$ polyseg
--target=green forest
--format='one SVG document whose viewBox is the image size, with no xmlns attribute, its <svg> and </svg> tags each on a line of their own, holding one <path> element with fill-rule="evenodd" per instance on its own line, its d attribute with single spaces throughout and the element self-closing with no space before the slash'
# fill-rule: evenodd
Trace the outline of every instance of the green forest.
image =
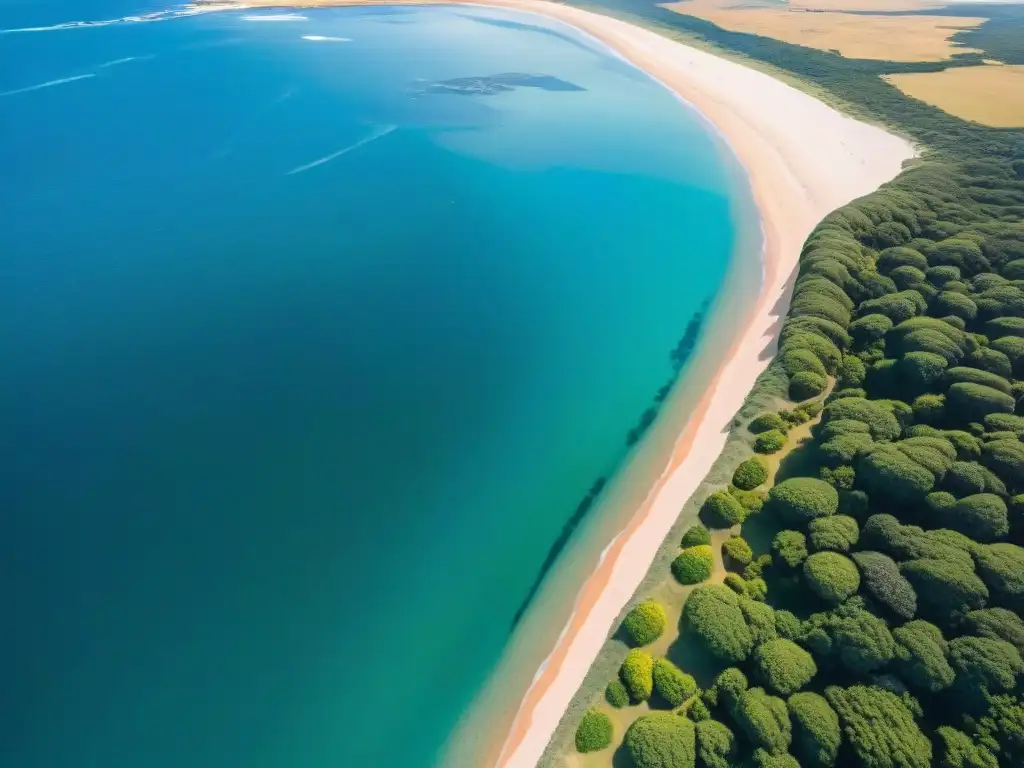
<svg viewBox="0 0 1024 768">
<path fill-rule="evenodd" d="M 672 628 L 666 606 L 639 593 L 611 643 L 621 645 L 622 666 L 567 717 L 577 753 L 604 752 L 615 768 L 829 768 L 837 765 L 870 768 L 992 768 L 1024 764 L 1024 131 L 983 128 L 906 97 L 879 78 L 884 73 L 950 66 L 859 61 L 720 28 L 637 0 L 595 4 L 653 28 L 669 28 L 767 63 L 826 89 L 859 115 L 885 124 L 917 142 L 923 154 L 889 185 L 828 215 L 805 242 L 777 355 L 758 387 L 777 393 L 773 408 L 745 409 L 735 427 L 747 449 L 731 466 L 732 478 L 701 501 L 700 522 L 686 530 L 663 577 L 689 587 L 671 654 L 648 649 Z M 1003 55 L 1024 55 L 1024 13 L 991 8 L 991 21 L 973 34 L 972 45 L 998 47 Z M 613 714 L 642 704 L 642 714 L 619 733 Z M 671 660 L 700 659 L 699 670 Z M 727 573 L 713 576 L 719 560 Z"/>
</svg>

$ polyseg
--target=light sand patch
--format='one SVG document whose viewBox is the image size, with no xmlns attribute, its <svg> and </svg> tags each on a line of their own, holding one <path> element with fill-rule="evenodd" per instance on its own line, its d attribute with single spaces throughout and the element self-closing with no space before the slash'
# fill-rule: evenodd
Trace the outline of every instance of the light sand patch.
<svg viewBox="0 0 1024 768">
<path fill-rule="evenodd" d="M 833 12 L 812 12 L 783 6 L 773 7 L 753 7 L 741 5 L 741 0 L 689 0 L 663 5 L 670 10 L 707 20 L 727 30 L 755 34 L 825 51 L 834 51 L 846 57 L 895 61 L 943 61 L 957 53 L 980 52 L 953 42 L 949 39 L 960 30 L 977 27 L 984 22 L 985 18 L 920 15 L 868 15 Z"/>
<path fill-rule="evenodd" d="M 1024 66 L 999 65 L 953 68 L 938 72 L 887 75 L 883 78 L 908 95 L 936 106 L 952 115 L 992 127 L 1024 127 Z"/>
<path fill-rule="evenodd" d="M 939 0 L 790 0 L 786 4 L 791 9 L 823 11 L 893 12 L 902 11 L 916 11 L 929 10 L 944 7 L 950 3 Z"/>
</svg>

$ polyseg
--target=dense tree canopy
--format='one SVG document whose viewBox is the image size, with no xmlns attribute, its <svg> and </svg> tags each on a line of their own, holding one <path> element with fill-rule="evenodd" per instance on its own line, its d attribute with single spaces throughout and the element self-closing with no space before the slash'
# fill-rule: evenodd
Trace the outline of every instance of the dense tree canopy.
<svg viewBox="0 0 1024 768">
<path fill-rule="evenodd" d="M 754 651 L 754 662 L 757 673 L 758 680 L 775 693 L 786 695 L 792 694 L 804 687 L 817 674 L 817 667 L 812 656 L 805 650 L 792 641 L 780 638 L 776 638 L 759 645 Z"/>
<path fill-rule="evenodd" d="M 623 621 L 623 626 L 632 643 L 638 646 L 648 645 L 658 639 L 664 631 L 667 624 L 667 617 L 664 607 L 655 601 L 648 599 L 632 608 Z"/>
<path fill-rule="evenodd" d="M 804 768 L 831 768 L 835 765 L 842 739 L 838 716 L 823 696 L 812 692 L 800 692 L 790 697 L 787 703 L 794 732 L 793 751 Z"/>
<path fill-rule="evenodd" d="M 694 768 L 696 761 L 696 733 L 694 724 L 687 718 L 678 716 L 669 712 L 653 712 L 636 720 L 626 731 L 624 742 L 636 768 Z"/>
<path fill-rule="evenodd" d="M 695 588 L 684 604 L 683 619 L 684 626 L 695 633 L 714 656 L 726 662 L 737 663 L 746 659 L 753 649 L 753 636 L 740 605 L 741 598 L 724 585 L 705 585 Z"/>
<path fill-rule="evenodd" d="M 837 714 L 853 752 L 863 766 L 898 766 L 902 768 L 930 768 L 932 756 L 931 744 L 916 723 L 912 713 L 897 695 L 873 686 L 857 685 L 849 688 L 831 687 L 826 690 L 826 698 Z"/>
</svg>

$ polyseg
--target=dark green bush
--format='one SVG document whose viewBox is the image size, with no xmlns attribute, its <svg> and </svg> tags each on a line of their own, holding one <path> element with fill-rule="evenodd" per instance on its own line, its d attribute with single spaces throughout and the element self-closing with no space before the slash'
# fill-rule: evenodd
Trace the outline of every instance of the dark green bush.
<svg viewBox="0 0 1024 768">
<path fill-rule="evenodd" d="M 713 551 L 710 545 L 698 545 L 683 550 L 672 562 L 671 569 L 674 576 L 679 583 L 686 585 L 698 584 L 709 579 L 713 571 Z"/>
<path fill-rule="evenodd" d="M 940 266 L 938 267 L 931 267 L 926 270 L 925 274 L 927 280 L 937 287 L 941 287 L 950 282 L 960 281 L 960 273 L 959 269 L 953 266 Z"/>
<path fill-rule="evenodd" d="M 1007 607 L 1024 608 L 1024 548 L 1010 543 L 1001 542 L 976 547 L 973 553 L 975 560 L 978 574 L 989 589 Z M 976 605 L 970 607 L 977 608 L 982 606 Z"/>
<path fill-rule="evenodd" d="M 911 289 L 925 282 L 925 273 L 913 266 L 905 265 L 894 269 L 888 275 L 893 281 L 897 288 L 901 290 Z"/>
<path fill-rule="evenodd" d="M 1018 377 L 1024 375 L 1024 339 L 1017 336 L 1004 336 L 991 342 L 991 348 L 1006 355 L 1011 364 L 1013 374 Z"/>
<path fill-rule="evenodd" d="M 681 545 L 684 548 L 701 545 L 705 545 L 710 544 L 711 540 L 710 533 L 706 527 L 700 524 L 696 524 L 688 529 L 682 538 Z"/>
<path fill-rule="evenodd" d="M 785 446 L 786 438 L 783 432 L 776 430 L 772 430 L 759 434 L 756 439 L 754 445 L 755 452 L 762 454 L 770 454 L 777 453 Z"/>
<path fill-rule="evenodd" d="M 729 528 L 743 521 L 746 516 L 746 511 L 735 497 L 724 491 L 718 491 L 713 493 L 706 499 L 701 508 L 701 517 L 711 526 L 717 528 Z"/>
<path fill-rule="evenodd" d="M 793 375 L 790 380 L 789 392 L 789 396 L 791 400 L 798 402 L 810 399 L 819 395 L 826 389 L 828 382 L 826 378 L 818 374 L 807 371 L 802 371 Z"/>
<path fill-rule="evenodd" d="M 589 753 L 604 749 L 610 745 L 613 737 L 613 728 L 611 720 L 606 714 L 595 708 L 591 708 L 585 713 L 575 734 L 575 742 L 577 750 L 582 753 Z"/>
<path fill-rule="evenodd" d="M 989 595 L 986 586 L 970 567 L 959 560 L 923 558 L 901 563 L 901 572 L 913 586 L 918 598 L 918 612 L 922 617 L 942 625 L 948 625 L 969 611 L 984 607 Z"/>
<path fill-rule="evenodd" d="M 787 753 L 773 753 L 763 748 L 757 748 L 753 754 L 753 765 L 757 768 L 801 768 L 797 760 Z"/>
<path fill-rule="evenodd" d="M 1006 336 L 1013 336 L 1024 337 L 1024 317 L 999 317 L 985 322 L 985 333 L 990 339 L 994 340 Z"/>
<path fill-rule="evenodd" d="M 950 662 L 957 675 L 957 689 L 972 694 L 982 690 L 995 694 L 1013 690 L 1016 686 L 1018 676 L 1024 673 L 1024 663 L 1018 650 L 1010 644 L 1002 640 L 980 637 L 965 637 L 954 638 L 949 644 L 949 654 Z"/>
<path fill-rule="evenodd" d="M 1007 355 L 995 349 L 983 347 L 971 353 L 965 360 L 967 364 L 1006 379 L 1012 375 L 1012 363 Z"/>
<path fill-rule="evenodd" d="M 654 661 L 653 677 L 654 689 L 671 707 L 678 707 L 697 692 L 697 686 L 693 677 L 685 673 L 671 662 L 665 659 L 659 658 Z"/>
<path fill-rule="evenodd" d="M 784 361 L 790 350 L 806 350 L 812 352 L 817 359 L 821 362 L 828 374 L 834 374 L 838 369 L 842 358 L 842 354 L 838 347 L 825 337 L 812 333 L 797 333 L 788 337 L 779 349 Z"/>
<path fill-rule="evenodd" d="M 733 715 L 736 724 L 754 746 L 761 747 L 772 753 L 785 752 L 792 741 L 791 724 L 784 700 L 768 695 L 762 688 L 751 688 L 741 694 L 734 708 Z"/>
<path fill-rule="evenodd" d="M 838 716 L 845 736 L 860 766 L 890 766 L 902 768 L 931 768 L 931 744 L 921 731 L 912 713 L 897 695 L 876 687 L 858 685 L 845 689 L 833 686 L 826 689 L 826 698 Z"/>
<path fill-rule="evenodd" d="M 853 388 L 860 387 L 864 383 L 866 375 L 866 369 L 864 363 L 858 357 L 851 355 L 844 355 L 842 361 L 838 375 L 840 385 L 845 388 Z"/>
<path fill-rule="evenodd" d="M 870 430 L 867 424 L 861 421 L 850 419 L 836 419 L 829 422 L 820 427 L 818 434 L 819 440 L 823 442 L 833 439 L 837 437 L 852 434 L 864 434 L 870 436 Z"/>
<path fill-rule="evenodd" d="M 1024 447 L 1019 440 L 998 440 L 984 443 L 981 450 L 981 463 L 992 471 L 1011 489 L 1024 488 Z"/>
<path fill-rule="evenodd" d="M 1009 395 L 1011 391 L 1010 384 L 1006 379 L 988 371 L 965 367 L 956 367 L 946 370 L 946 381 L 951 384 L 960 383 L 971 383 L 990 387 Z"/>
<path fill-rule="evenodd" d="M 1003 608 L 995 607 L 970 612 L 965 616 L 964 626 L 977 636 L 1006 641 L 1015 647 L 1019 652 L 1024 653 L 1024 621 L 1013 611 Z"/>
<path fill-rule="evenodd" d="M 1024 416 L 1012 414 L 994 413 L 985 417 L 984 422 L 986 429 L 993 432 L 1002 431 L 1009 431 L 1020 434 L 1024 431 Z"/>
<path fill-rule="evenodd" d="M 766 493 L 762 491 L 747 491 L 739 489 L 734 486 L 730 486 L 728 491 L 740 504 L 744 509 L 748 518 L 760 511 L 766 498 Z"/>
<path fill-rule="evenodd" d="M 805 537 L 803 533 L 793 530 L 785 530 L 778 533 L 773 539 L 772 548 L 781 561 L 791 569 L 801 566 L 808 556 L 808 551 Z"/>
<path fill-rule="evenodd" d="M 955 414 L 961 423 L 972 421 L 981 421 L 988 415 L 994 413 L 1014 413 L 1015 402 L 1011 396 L 989 386 L 962 382 L 951 385 L 947 394 L 947 406 L 950 412 Z"/>
<path fill-rule="evenodd" d="M 780 354 L 779 359 L 784 370 L 791 377 L 801 373 L 810 373 L 820 376 L 826 376 L 827 372 L 824 365 L 818 357 L 809 349 L 790 346 Z"/>
<path fill-rule="evenodd" d="M 810 555 L 803 564 L 803 574 L 808 587 L 823 600 L 833 604 L 839 604 L 858 591 L 860 584 L 860 574 L 854 562 L 839 553 L 826 551 Z"/>
<path fill-rule="evenodd" d="M 974 320 L 978 312 L 977 306 L 972 299 L 959 293 L 944 291 L 937 296 L 932 305 L 933 313 L 938 316 L 947 315 L 957 316 L 969 322 Z"/>
<path fill-rule="evenodd" d="M 776 638 L 775 617 L 773 608 L 761 602 L 741 598 L 738 603 L 752 637 L 755 646 Z"/>
<path fill-rule="evenodd" d="M 798 477 L 785 480 L 770 489 L 767 502 L 772 511 L 783 519 L 797 523 L 806 523 L 816 518 L 829 516 L 835 514 L 838 508 L 838 494 L 835 488 L 817 478 Z"/>
<path fill-rule="evenodd" d="M 832 321 L 814 316 L 803 316 L 789 319 L 785 324 L 779 338 L 779 346 L 785 346 L 791 337 L 797 334 L 810 333 L 821 336 L 829 340 L 839 349 L 844 349 L 849 346 L 850 340 L 845 328 Z"/>
<path fill-rule="evenodd" d="M 866 301 L 862 303 L 859 310 L 862 315 L 880 314 L 886 316 L 894 323 L 899 323 L 911 318 L 920 312 L 919 302 L 909 295 L 914 291 L 901 291 L 901 292 L 884 296 Z M 858 334 L 852 326 L 849 331 L 856 338 Z M 919 300 L 924 303 L 919 294 L 915 294 Z"/>
<path fill-rule="evenodd" d="M 977 541 L 988 542 L 1001 538 L 1009 532 L 1009 524 L 1006 504 L 1000 497 L 993 494 L 979 493 L 961 499 L 943 515 L 943 521 L 947 528 L 961 532 Z"/>
<path fill-rule="evenodd" d="M 875 443 L 869 434 L 858 433 L 840 434 L 819 446 L 824 463 L 829 467 L 850 466 L 861 455 L 870 452 Z"/>
<path fill-rule="evenodd" d="M 924 394 L 915 398 L 912 404 L 912 408 L 915 422 L 922 424 L 928 424 L 933 425 L 941 423 L 944 419 L 945 415 L 945 396 L 940 394 Z"/>
<path fill-rule="evenodd" d="M 879 273 L 890 274 L 894 269 L 905 266 L 910 266 L 921 272 L 927 270 L 929 266 L 928 261 L 925 256 L 917 251 L 907 247 L 889 247 L 881 252 L 876 263 Z"/>
<path fill-rule="evenodd" d="M 703 585 L 695 588 L 684 604 L 683 615 L 683 626 L 697 635 L 712 655 L 728 663 L 739 663 L 746 659 L 753 649 L 753 636 L 740 605 L 741 598 L 723 585 Z"/>
<path fill-rule="evenodd" d="M 752 420 L 748 426 L 748 430 L 754 434 L 760 434 L 772 430 L 777 430 L 785 433 L 789 428 L 788 422 L 779 414 L 775 412 L 768 412 L 759 415 Z"/>
<path fill-rule="evenodd" d="M 742 576 L 736 573 L 727 573 L 723 581 L 724 585 L 728 587 L 734 592 L 739 595 L 745 595 L 747 586 L 746 581 Z"/>
<path fill-rule="evenodd" d="M 605 699 L 612 707 L 618 709 L 626 707 L 630 704 L 629 694 L 621 680 L 615 679 L 609 683 L 605 690 Z"/>
<path fill-rule="evenodd" d="M 669 712 L 653 712 L 638 719 L 627 729 L 624 740 L 624 744 L 636 768 L 688 768 L 695 765 L 696 755 L 695 725 L 687 718 L 678 716 Z"/>
<path fill-rule="evenodd" d="M 986 485 L 986 470 L 980 465 L 975 462 L 965 462 L 959 461 L 954 463 L 944 478 L 944 486 L 950 493 L 961 497 L 984 492 Z"/>
<path fill-rule="evenodd" d="M 949 768 L 998 768 L 998 760 L 986 746 L 975 743 L 967 734 L 948 726 L 942 726 L 935 730 L 939 740 L 937 744 L 940 750 L 940 765 Z"/>
<path fill-rule="evenodd" d="M 908 457 L 895 446 L 878 446 L 869 453 L 859 458 L 856 465 L 858 484 L 870 495 L 877 494 L 888 497 L 898 502 L 911 502 L 921 498 L 934 487 L 935 478 L 932 473 Z"/>
<path fill-rule="evenodd" d="M 650 698 L 653 691 L 653 678 L 654 658 L 648 653 L 638 649 L 633 649 L 627 655 L 620 669 L 620 677 L 632 701 L 645 701 Z"/>
<path fill-rule="evenodd" d="M 917 606 L 917 596 L 912 586 L 902 575 L 896 562 L 883 553 L 872 551 L 855 552 L 852 556 L 861 573 L 863 585 L 869 594 L 880 604 L 902 619 L 909 619 L 914 616 Z"/>
<path fill-rule="evenodd" d="M 758 646 L 754 652 L 754 662 L 758 679 L 765 685 L 777 693 L 788 696 L 806 686 L 817 672 L 817 667 L 812 656 L 805 650 L 790 640 L 778 638 Z"/>
<path fill-rule="evenodd" d="M 882 339 L 893 326 L 893 320 L 886 314 L 877 313 L 864 315 L 850 324 L 848 330 L 851 336 L 858 345 L 865 345 Z"/>
<path fill-rule="evenodd" d="M 900 435 L 902 430 L 894 414 L 889 409 L 875 401 L 871 401 L 859 398 L 843 398 L 829 403 L 825 408 L 823 414 L 823 421 L 826 425 L 833 420 L 851 420 L 860 421 L 868 425 L 872 435 L 877 440 L 896 440 Z"/>
<path fill-rule="evenodd" d="M 648 599 L 632 608 L 623 621 L 623 626 L 633 645 L 638 646 L 648 645 L 656 640 L 662 635 L 667 624 L 667 616 L 664 607 L 653 600 Z"/>
<path fill-rule="evenodd" d="M 841 466 L 834 468 L 835 469 L 825 466 L 820 468 L 819 475 L 821 479 L 834 487 L 838 490 L 849 490 L 853 488 L 855 481 L 855 471 L 852 466 Z"/>
<path fill-rule="evenodd" d="M 948 661 L 948 645 L 938 627 L 925 621 L 918 620 L 909 622 L 893 631 L 893 636 L 897 644 L 895 667 L 902 679 L 919 690 L 929 693 L 936 693 L 950 686 L 955 678 L 955 673 Z"/>
<path fill-rule="evenodd" d="M 687 708 L 686 713 L 687 717 L 696 724 L 710 719 L 711 715 L 706 705 L 700 697 L 692 700 Z"/>
<path fill-rule="evenodd" d="M 857 522 L 854 518 L 843 515 L 835 515 L 830 517 L 814 519 L 809 523 L 809 529 L 811 546 L 816 550 L 830 550 L 840 552 L 848 552 L 857 542 L 859 538 L 859 527 Z"/>
<path fill-rule="evenodd" d="M 725 541 L 722 546 L 723 556 L 728 565 L 742 567 L 747 565 L 753 560 L 753 553 L 748 543 L 742 537 L 734 535 Z"/>
<path fill-rule="evenodd" d="M 794 732 L 793 749 L 800 761 L 802 768 L 831 768 L 835 765 L 842 740 L 839 718 L 823 696 L 812 692 L 799 692 L 789 698 L 787 704 L 791 717 Z"/>
<path fill-rule="evenodd" d="M 735 738 L 732 732 L 728 727 L 717 721 L 705 718 L 696 723 L 697 765 L 703 768 L 733 768 L 736 764 L 738 751 Z M 704 705 L 698 701 L 692 706 Z"/>
<path fill-rule="evenodd" d="M 767 479 L 768 474 L 767 469 L 761 460 L 756 457 L 750 457 L 739 465 L 733 475 L 732 481 L 735 486 L 742 490 L 751 490 L 764 483 Z"/>
<path fill-rule="evenodd" d="M 939 386 L 944 380 L 948 363 L 946 357 L 930 352 L 918 351 L 907 353 L 897 364 L 897 371 L 903 383 L 913 391 L 926 391 Z"/>
</svg>

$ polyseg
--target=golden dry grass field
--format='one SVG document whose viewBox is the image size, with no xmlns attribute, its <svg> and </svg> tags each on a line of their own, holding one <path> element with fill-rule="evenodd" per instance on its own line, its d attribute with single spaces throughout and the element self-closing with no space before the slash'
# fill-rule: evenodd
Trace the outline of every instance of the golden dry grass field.
<svg viewBox="0 0 1024 768">
<path fill-rule="evenodd" d="M 727 30 L 755 34 L 822 50 L 835 51 L 846 57 L 895 61 L 943 61 L 956 53 L 977 52 L 949 40 L 958 30 L 978 27 L 986 19 L 967 16 L 897 15 L 879 15 L 843 13 L 838 10 L 814 11 L 807 9 L 817 7 L 847 10 L 912 10 L 931 7 L 916 0 L 893 0 L 887 3 L 876 0 L 799 0 L 804 6 L 775 4 L 744 5 L 742 0 L 688 0 L 664 5 L 668 9 L 707 20 Z"/>
<path fill-rule="evenodd" d="M 910 96 L 934 105 L 955 116 L 993 127 L 1024 127 L 1024 66 L 997 66 L 954 67 L 940 72 L 886 75 L 885 79 Z"/>
</svg>

